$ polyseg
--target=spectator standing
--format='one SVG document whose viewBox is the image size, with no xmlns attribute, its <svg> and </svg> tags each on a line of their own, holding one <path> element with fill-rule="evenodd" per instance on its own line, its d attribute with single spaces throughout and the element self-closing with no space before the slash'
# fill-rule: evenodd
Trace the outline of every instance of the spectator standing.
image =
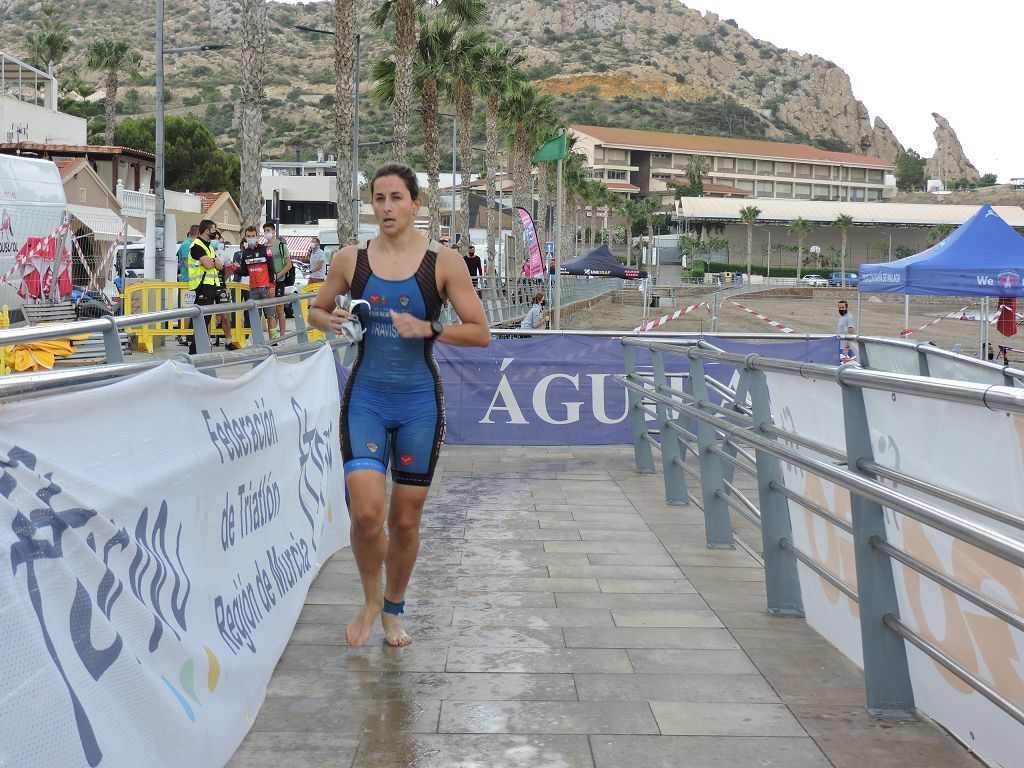
<svg viewBox="0 0 1024 768">
<path fill-rule="evenodd" d="M 538 292 L 534 294 L 531 308 L 521 322 L 521 329 L 535 330 L 544 327 L 550 317 L 544 309 L 547 300 L 543 292 Z"/>
<path fill-rule="evenodd" d="M 321 283 L 326 279 L 328 264 L 327 254 L 323 249 L 319 238 L 314 237 L 310 247 L 309 258 L 309 262 L 308 284 Z"/>
<path fill-rule="evenodd" d="M 548 271 L 548 279 L 549 285 L 554 285 L 556 273 L 555 262 L 554 257 L 549 257 L 548 266 L 547 273 Z"/>
<path fill-rule="evenodd" d="M 178 269 L 178 283 L 189 283 L 189 255 L 192 243 L 197 235 L 199 229 L 198 225 L 193 225 L 189 228 L 188 235 L 179 246 L 177 251 Z M 190 342 L 186 336 L 178 336 L 177 341 L 180 346 L 189 346 Z M 183 328 L 187 330 L 191 328 L 191 318 L 185 318 Z"/>
<path fill-rule="evenodd" d="M 467 255 L 463 257 L 471 278 L 479 296 L 481 295 L 481 276 L 483 271 L 481 258 L 476 253 L 475 246 L 471 244 L 468 247 L 468 251 Z"/>
<path fill-rule="evenodd" d="M 287 275 L 293 268 L 289 253 L 286 244 L 277 236 L 275 222 L 269 221 L 264 224 L 263 228 L 267 247 L 273 259 L 275 275 L 275 296 L 279 297 L 284 295 Z M 284 305 L 277 305 L 277 312 L 278 329 L 270 327 L 269 332 L 271 341 L 286 333 L 286 317 Z"/>
<path fill-rule="evenodd" d="M 188 273 L 189 267 L 188 260 L 191 246 L 198 233 L 199 228 L 198 225 L 192 225 L 189 230 L 188 235 L 179 246 L 177 251 L 178 267 L 178 282 L 187 283 L 189 279 Z"/>
<path fill-rule="evenodd" d="M 856 330 L 852 318 L 849 314 L 847 301 L 838 301 L 838 311 L 839 317 L 837 323 L 837 333 L 840 337 L 848 335 L 856 335 Z M 841 348 L 843 355 L 849 358 L 853 358 L 853 351 L 851 346 L 848 341 L 841 341 Z"/>
<path fill-rule="evenodd" d="M 238 274 L 249 277 L 249 295 L 252 300 L 270 299 L 273 295 L 276 273 L 274 269 L 274 261 L 267 246 L 259 243 L 256 226 L 246 227 L 240 255 L 240 260 Z M 268 330 L 276 317 L 276 307 L 263 307 L 263 314 L 266 319 Z"/>
<path fill-rule="evenodd" d="M 205 219 L 198 224 L 198 233 L 189 251 L 189 289 L 195 291 L 195 304 L 201 306 L 220 304 L 222 287 L 218 270 L 218 260 L 211 244 L 211 235 L 214 225 L 213 221 Z M 220 314 L 218 319 L 226 333 L 230 334 L 230 318 L 225 314 Z M 190 354 L 197 353 L 194 333 L 189 348 Z M 239 346 L 229 341 L 226 348 L 235 351 Z M 211 318 L 207 315 L 204 319 L 208 332 Z"/>
</svg>

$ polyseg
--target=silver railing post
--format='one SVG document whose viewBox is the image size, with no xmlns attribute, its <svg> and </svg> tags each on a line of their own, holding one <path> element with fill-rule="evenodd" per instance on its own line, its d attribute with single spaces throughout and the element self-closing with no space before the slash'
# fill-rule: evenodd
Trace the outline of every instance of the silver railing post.
<svg viewBox="0 0 1024 768">
<path fill-rule="evenodd" d="M 914 719 L 915 707 L 905 644 L 902 637 L 885 626 L 884 620 L 887 615 L 900 617 L 891 558 L 871 545 L 872 536 L 886 542 L 884 511 L 881 504 L 851 493 L 852 521 L 867 704 L 867 710 L 874 718 L 892 721 Z M 843 384 L 841 367 L 837 376 L 842 389 L 848 470 L 874 481 L 878 478 L 858 468 L 860 460 L 873 461 L 873 450 L 862 388 Z"/>
<path fill-rule="evenodd" d="M 778 616 L 804 617 L 804 613 L 796 557 L 779 544 L 783 539 L 792 540 L 792 529 L 788 499 L 773 488 L 785 485 L 779 459 L 763 449 L 755 449 L 761 526 L 767 595 L 767 609 L 770 614 Z M 751 396 L 754 430 L 767 440 L 776 441 L 775 437 L 763 428 L 774 426 L 765 372 L 747 369 L 744 376 Z"/>
<path fill-rule="evenodd" d="M 656 408 L 660 433 L 660 441 L 666 500 L 669 505 L 680 506 L 689 506 L 689 497 L 684 473 L 680 464 L 687 458 L 679 434 L 669 426 L 674 420 L 669 408 L 658 400 Z M 662 354 L 660 350 L 652 350 L 655 383 L 657 392 L 662 395 L 671 397 Z"/>
<path fill-rule="evenodd" d="M 107 363 L 124 363 L 124 357 L 121 345 L 119 331 L 116 320 L 113 316 L 106 316 L 110 326 L 102 332 Z"/>
<path fill-rule="evenodd" d="M 652 449 L 647 439 L 648 433 L 645 417 L 645 413 L 642 408 L 642 397 L 631 389 L 627 389 L 627 400 L 630 415 L 636 470 L 641 473 L 655 473 L 655 468 Z M 626 375 L 632 380 L 637 381 L 634 351 L 630 346 L 624 346 Z"/>
<path fill-rule="evenodd" d="M 722 462 L 712 449 L 717 443 L 717 434 L 712 427 L 699 418 L 696 422 L 703 507 L 705 522 L 707 548 L 715 549 L 734 549 L 735 545 L 732 532 L 731 519 L 728 505 L 724 498 L 726 492 Z M 688 382 L 692 392 L 695 407 L 703 409 L 708 400 L 708 394 L 703 361 L 699 358 L 691 358 Z"/>
<path fill-rule="evenodd" d="M 246 315 L 249 320 L 251 337 L 254 345 L 259 346 L 266 344 L 266 338 L 263 332 L 263 327 L 262 323 L 263 315 L 263 311 L 258 301 L 250 299 L 249 304 L 245 311 Z"/>
<path fill-rule="evenodd" d="M 208 327 L 203 312 L 202 306 L 198 305 L 193 305 L 192 324 L 196 350 L 197 354 L 204 354 L 211 353 L 212 351 Z"/>
<path fill-rule="evenodd" d="M 309 342 L 308 333 L 308 327 L 302 315 L 302 301 L 301 294 L 295 293 L 291 300 L 293 311 L 293 318 L 298 340 L 300 344 L 306 344 Z"/>
</svg>

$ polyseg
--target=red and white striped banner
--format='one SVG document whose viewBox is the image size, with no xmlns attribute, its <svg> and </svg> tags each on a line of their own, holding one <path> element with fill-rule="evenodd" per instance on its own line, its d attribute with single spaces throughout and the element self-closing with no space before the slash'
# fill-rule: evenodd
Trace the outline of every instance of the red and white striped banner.
<svg viewBox="0 0 1024 768">
<path fill-rule="evenodd" d="M 707 302 L 700 302 L 700 303 L 683 308 L 657 319 L 641 325 L 633 329 L 634 332 L 646 332 L 660 326 L 689 313 L 701 307 L 706 307 L 710 315 L 711 310 Z"/>
<path fill-rule="evenodd" d="M 936 324 L 944 319 L 956 317 L 963 319 L 963 315 L 969 307 L 969 304 L 956 311 L 946 314 L 940 316 L 934 320 L 919 328 L 915 329 L 904 329 L 900 336 L 906 337 L 910 336 Z"/>
<path fill-rule="evenodd" d="M 728 299 L 729 302 L 746 312 L 776 328 L 782 333 L 787 334 L 796 332 L 795 330 L 771 319 L 764 315 L 759 313 L 752 309 L 730 299 Z"/>
</svg>

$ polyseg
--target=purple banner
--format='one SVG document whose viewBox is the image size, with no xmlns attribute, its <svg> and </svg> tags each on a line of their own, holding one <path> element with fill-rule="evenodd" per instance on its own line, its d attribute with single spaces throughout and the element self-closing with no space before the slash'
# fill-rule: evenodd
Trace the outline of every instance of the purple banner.
<svg viewBox="0 0 1024 768">
<path fill-rule="evenodd" d="M 528 249 L 529 259 L 524 265 L 524 275 L 529 278 L 535 278 L 544 276 L 544 267 L 535 225 L 531 215 L 525 208 L 517 207 L 524 230 L 524 235 Z"/>
<path fill-rule="evenodd" d="M 496 445 L 551 445 L 618 444 L 631 442 L 625 389 L 611 378 L 624 372 L 624 352 L 619 339 L 582 336 L 541 336 L 492 341 L 487 349 L 435 345 L 435 352 L 444 383 L 447 426 L 446 442 L 450 444 Z M 747 344 L 706 337 L 722 349 L 741 354 L 756 353 L 778 358 L 830 364 L 839 364 L 838 339 Z M 689 370 L 688 358 L 667 356 L 671 386 L 682 388 L 682 374 Z M 708 363 L 706 372 L 721 382 L 734 385 L 735 367 Z M 652 370 L 650 356 L 638 348 L 637 365 L 640 372 Z"/>
</svg>

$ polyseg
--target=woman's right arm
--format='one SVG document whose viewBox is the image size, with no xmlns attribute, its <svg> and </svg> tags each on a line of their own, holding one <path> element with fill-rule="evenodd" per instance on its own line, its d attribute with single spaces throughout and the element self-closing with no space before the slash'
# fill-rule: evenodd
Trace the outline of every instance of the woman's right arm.
<svg viewBox="0 0 1024 768">
<path fill-rule="evenodd" d="M 334 300 L 337 296 L 347 294 L 350 290 L 358 246 L 352 244 L 337 252 L 329 267 L 327 276 L 310 307 L 308 314 L 309 323 L 319 330 L 339 334 L 344 323 L 351 316 L 348 312 L 337 307 Z"/>
</svg>

